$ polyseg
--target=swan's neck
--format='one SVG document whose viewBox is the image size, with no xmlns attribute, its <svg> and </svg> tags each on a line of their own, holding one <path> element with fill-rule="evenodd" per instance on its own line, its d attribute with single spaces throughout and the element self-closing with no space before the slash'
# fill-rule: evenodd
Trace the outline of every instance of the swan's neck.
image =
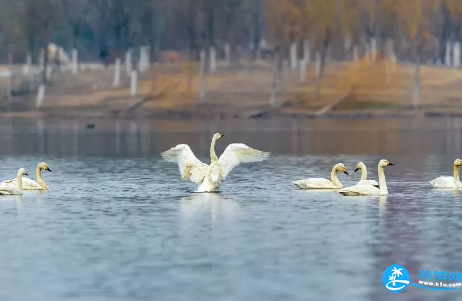
<svg viewBox="0 0 462 301">
<path fill-rule="evenodd" d="M 37 182 L 44 190 L 48 190 L 48 188 L 44 180 L 43 180 L 41 172 L 42 170 L 41 168 L 37 167 L 36 172 L 36 176 Z"/>
<path fill-rule="evenodd" d="M 457 188 L 462 188 L 462 184 L 459 177 L 459 166 L 454 166 L 454 183 Z"/>
<path fill-rule="evenodd" d="M 20 173 L 18 173 L 16 182 L 17 190 L 21 192 L 21 193 L 23 192 L 22 183 L 22 176 L 24 176 Z"/>
<path fill-rule="evenodd" d="M 364 165 L 361 169 L 362 174 L 361 176 L 361 180 L 367 180 L 367 176 L 368 176 L 366 167 Z"/>
<path fill-rule="evenodd" d="M 218 162 L 218 158 L 215 152 L 215 148 L 216 138 L 214 137 L 213 136 L 210 148 L 210 152 L 211 164 L 214 164 Z"/>
<path fill-rule="evenodd" d="M 334 186 L 339 188 L 343 187 L 342 183 L 339 180 L 337 176 L 337 172 L 338 172 L 336 167 L 334 167 L 331 172 L 331 181 L 333 182 Z"/>
<path fill-rule="evenodd" d="M 385 176 L 384 169 L 381 165 L 380 167 L 379 165 L 378 170 L 379 184 L 380 194 L 385 195 L 389 194 L 388 193 L 387 185 L 386 184 L 386 180 Z"/>
</svg>

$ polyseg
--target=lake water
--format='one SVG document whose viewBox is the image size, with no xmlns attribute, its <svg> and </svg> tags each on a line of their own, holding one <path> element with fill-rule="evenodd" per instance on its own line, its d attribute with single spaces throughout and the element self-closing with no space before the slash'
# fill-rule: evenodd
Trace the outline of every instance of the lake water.
<svg viewBox="0 0 462 301">
<path fill-rule="evenodd" d="M 436 291 L 410 286 L 398 295 L 387 291 L 382 283 L 382 273 L 390 264 L 404 265 L 411 275 L 411 281 L 416 282 L 419 270 L 462 272 L 462 196 L 461 192 L 432 190 L 426 182 L 442 174 L 451 175 L 454 158 L 462 156 L 462 119 L 392 120 L 239 120 L 204 122 L 146 121 L 96 122 L 96 129 L 87 129 L 85 122 L 75 121 L 0 119 L 0 176 L 2 180 L 14 177 L 19 166 L 27 168 L 32 176 L 37 162 L 46 161 L 54 172 L 43 174 L 51 190 L 46 193 L 31 192 L 22 196 L 0 197 L 0 300 L 30 300 L 39 301 L 62 300 L 217 300 L 462 300 L 462 291 Z M 180 143 L 188 143 L 200 159 L 208 163 L 209 140 L 216 130 L 227 135 L 216 146 L 220 154 L 228 143 L 241 142 L 273 153 L 268 162 L 237 166 L 216 194 L 195 194 L 196 185 L 182 181 L 175 165 L 161 161 L 158 153 Z M 344 197 L 333 192 L 299 191 L 290 182 L 309 177 L 327 177 L 336 162 L 344 162 L 351 174 L 338 176 L 345 186 L 356 183 L 360 175 L 353 171 L 358 160 L 363 160 L 369 168 L 370 178 L 376 178 L 376 164 L 383 157 L 397 165 L 385 169 L 390 195 L 386 197 Z"/>
</svg>

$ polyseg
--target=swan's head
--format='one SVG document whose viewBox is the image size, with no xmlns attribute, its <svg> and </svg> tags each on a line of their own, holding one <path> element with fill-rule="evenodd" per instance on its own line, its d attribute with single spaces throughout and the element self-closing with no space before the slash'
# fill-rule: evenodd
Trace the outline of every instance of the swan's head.
<svg viewBox="0 0 462 301">
<path fill-rule="evenodd" d="M 220 139 L 220 138 L 224 137 L 224 135 L 220 133 L 216 133 L 213 135 L 213 139 L 216 140 Z"/>
<path fill-rule="evenodd" d="M 21 167 L 18 171 L 18 176 L 28 176 L 28 173 L 26 169 L 22 168 Z"/>
<path fill-rule="evenodd" d="M 393 166 L 394 164 L 385 159 L 382 159 L 379 163 L 378 167 L 379 166 L 380 167 Z"/>
<path fill-rule="evenodd" d="M 454 166 L 457 167 L 458 167 L 462 166 L 462 160 L 460 159 L 456 159 L 454 162 Z"/>
<path fill-rule="evenodd" d="M 357 172 L 357 171 L 365 169 L 365 164 L 362 162 L 358 162 L 355 170 L 353 171 L 356 172 Z"/>
<path fill-rule="evenodd" d="M 338 163 L 335 167 L 337 171 L 343 172 L 344 174 L 349 175 L 345 166 L 343 163 Z"/>
<path fill-rule="evenodd" d="M 51 170 L 47 164 L 48 163 L 42 162 L 40 164 L 39 162 L 38 168 L 41 170 L 45 170 L 51 172 Z"/>
</svg>

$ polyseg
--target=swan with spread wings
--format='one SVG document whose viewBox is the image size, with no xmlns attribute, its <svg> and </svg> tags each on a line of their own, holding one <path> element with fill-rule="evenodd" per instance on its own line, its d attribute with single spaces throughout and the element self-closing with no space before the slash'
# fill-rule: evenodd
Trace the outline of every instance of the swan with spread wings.
<svg viewBox="0 0 462 301">
<path fill-rule="evenodd" d="M 211 164 L 208 165 L 200 161 L 194 154 L 189 146 L 185 144 L 180 144 L 160 154 L 166 162 L 177 163 L 183 181 L 189 179 L 194 183 L 199 184 L 198 192 L 212 192 L 218 189 L 227 176 L 235 167 L 241 163 L 246 163 L 262 161 L 268 158 L 270 153 L 257 150 L 241 143 L 235 143 L 228 145 L 222 155 L 218 158 L 215 152 L 215 147 L 216 141 L 225 135 L 218 133 L 214 134 L 211 142 L 210 151 Z"/>
</svg>

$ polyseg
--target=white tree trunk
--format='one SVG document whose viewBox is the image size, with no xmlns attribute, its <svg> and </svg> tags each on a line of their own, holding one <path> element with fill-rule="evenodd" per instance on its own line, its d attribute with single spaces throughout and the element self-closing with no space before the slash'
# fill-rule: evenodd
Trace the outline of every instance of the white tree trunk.
<svg viewBox="0 0 462 301">
<path fill-rule="evenodd" d="M 199 70 L 200 74 L 200 85 L 199 98 L 202 99 L 200 100 L 205 99 L 206 93 L 206 75 L 205 77 L 206 69 L 206 52 L 205 50 L 201 50 L 200 53 L 200 66 Z"/>
<path fill-rule="evenodd" d="M 354 62 L 358 62 L 359 60 L 359 50 L 358 46 L 355 45 L 353 49 L 353 60 Z"/>
<path fill-rule="evenodd" d="M 303 60 L 305 60 L 307 65 L 309 65 L 311 60 L 311 55 L 310 51 L 309 42 L 308 40 L 304 40 L 303 45 Z"/>
<path fill-rule="evenodd" d="M 39 53 L 39 66 L 40 70 L 43 70 L 44 66 L 45 58 L 45 50 L 42 48 Z"/>
<path fill-rule="evenodd" d="M 460 42 L 454 42 L 453 45 L 453 67 L 456 68 L 460 68 L 461 58 L 461 47 Z"/>
<path fill-rule="evenodd" d="M 13 83 L 12 82 L 13 78 L 13 74 L 11 69 L 9 69 L 8 72 L 7 83 L 7 87 L 6 96 L 8 100 L 11 100 L 12 98 L 12 87 Z"/>
<path fill-rule="evenodd" d="M 449 40 L 446 44 L 445 62 L 445 65 L 448 67 L 452 66 L 451 65 L 451 50 L 452 46 L 450 45 L 452 44 Z"/>
<path fill-rule="evenodd" d="M 151 68 L 151 47 L 149 46 L 145 46 L 145 53 L 146 67 L 147 69 Z"/>
<path fill-rule="evenodd" d="M 215 72 L 216 70 L 216 51 L 215 47 L 210 47 L 210 72 Z"/>
<path fill-rule="evenodd" d="M 132 72 L 131 70 L 131 74 L 130 79 L 131 77 L 130 86 L 130 94 L 131 96 L 135 96 L 137 95 L 138 85 L 138 75 L 137 71 L 133 70 Z"/>
<path fill-rule="evenodd" d="M 305 82 L 307 78 L 307 70 L 308 62 L 305 58 L 300 61 L 300 82 Z"/>
<path fill-rule="evenodd" d="M 316 54 L 315 60 L 316 58 L 316 66 L 315 64 L 316 70 L 316 76 L 318 76 L 318 78 L 321 74 L 322 62 L 321 55 L 318 51 Z"/>
<path fill-rule="evenodd" d="M 138 68 L 140 72 L 144 72 L 148 70 L 150 66 L 150 57 L 149 59 L 150 53 L 150 47 L 148 46 L 144 46 L 140 47 L 140 57 L 139 61 Z"/>
<path fill-rule="evenodd" d="M 280 89 L 281 85 L 280 81 L 279 83 L 281 77 L 279 73 L 279 63 L 280 55 L 277 51 L 275 54 L 274 61 L 274 66 L 272 84 L 269 102 L 270 107 L 275 107 L 277 104 L 277 99 Z"/>
<path fill-rule="evenodd" d="M 29 75 L 31 71 L 32 67 L 32 58 L 31 54 L 28 54 L 26 59 L 26 63 L 23 69 L 23 74 L 25 75 Z"/>
<path fill-rule="evenodd" d="M 414 109 L 417 109 L 419 105 L 420 95 L 420 68 L 421 66 L 420 59 L 415 66 L 414 83 L 413 99 L 413 103 Z"/>
<path fill-rule="evenodd" d="M 72 49 L 71 56 L 72 56 L 71 60 L 72 64 L 72 72 L 73 74 L 77 74 L 78 72 L 78 50 L 76 49 Z"/>
<path fill-rule="evenodd" d="M 349 35 L 345 35 L 343 41 L 345 54 L 344 59 L 346 60 L 350 58 L 349 52 L 351 48 L 352 44 L 352 40 L 350 36 Z"/>
<path fill-rule="evenodd" d="M 229 43 L 225 43 L 225 60 L 227 64 L 230 64 L 231 62 L 231 45 Z"/>
<path fill-rule="evenodd" d="M 51 78 L 52 70 L 53 69 L 52 66 L 49 65 L 46 70 L 46 76 L 47 80 Z"/>
<path fill-rule="evenodd" d="M 144 72 L 145 70 L 145 61 L 144 54 L 145 56 L 144 52 L 143 47 L 140 47 L 139 54 L 138 69 L 140 72 Z"/>
<path fill-rule="evenodd" d="M 126 53 L 125 59 L 126 71 L 127 75 L 132 73 L 132 51 L 130 50 L 129 49 Z"/>
<path fill-rule="evenodd" d="M 37 94 L 36 103 L 36 107 L 38 108 L 42 106 L 43 104 L 44 99 L 45 95 L 45 85 L 43 84 L 42 83 L 39 87 Z"/>
<path fill-rule="evenodd" d="M 113 87 L 118 87 L 120 84 L 121 65 L 121 61 L 120 58 L 117 58 L 115 61 L 114 72 L 114 76 Z"/>
<path fill-rule="evenodd" d="M 370 51 L 371 59 L 372 61 L 376 61 L 377 51 L 377 42 L 376 38 L 371 38 L 371 47 Z"/>
<path fill-rule="evenodd" d="M 296 70 L 298 62 L 297 53 L 297 43 L 293 42 L 290 47 L 290 66 L 291 70 Z"/>
</svg>

